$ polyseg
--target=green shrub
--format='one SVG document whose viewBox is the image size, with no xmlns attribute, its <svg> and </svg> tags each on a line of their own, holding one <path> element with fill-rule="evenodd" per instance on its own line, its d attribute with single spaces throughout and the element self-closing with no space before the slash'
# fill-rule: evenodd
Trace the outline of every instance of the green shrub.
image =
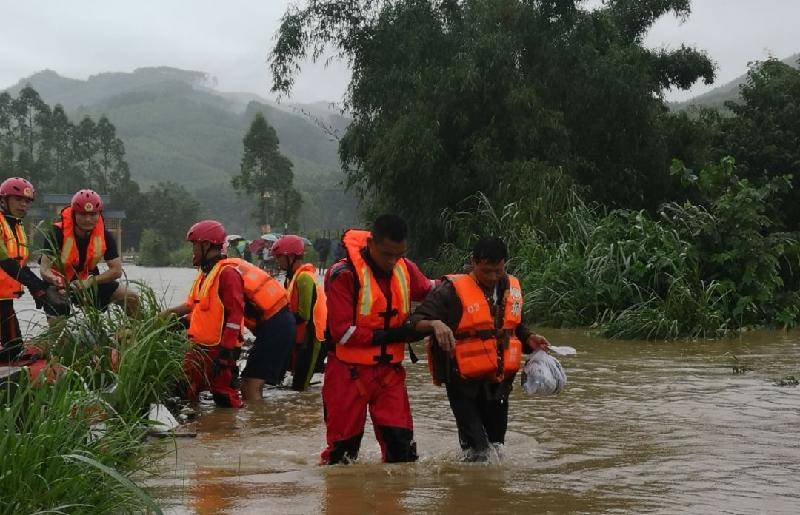
<svg viewBox="0 0 800 515">
<path fill-rule="evenodd" d="M 129 318 L 116 305 L 104 313 L 87 309 L 48 329 L 35 341 L 52 364 L 63 367 L 54 383 L 39 380 L 32 384 L 25 376 L 15 384 L 5 383 L 2 389 L 0 420 L 0 499 L 0 514 L 41 512 L 118 513 L 148 510 L 159 513 L 158 506 L 128 478 L 150 466 L 153 459 L 142 442 L 147 430 L 146 414 L 150 403 L 159 401 L 182 380 L 182 357 L 188 346 L 185 336 L 174 323 L 154 316 L 161 310 L 152 291 L 140 284 L 141 318 Z M 119 357 L 117 370 L 110 367 L 113 350 Z"/>
<path fill-rule="evenodd" d="M 774 178 L 757 185 L 736 176 L 734 159 L 728 158 L 695 174 L 676 161 L 672 170 L 695 201 L 662 205 L 657 219 L 644 211 L 617 210 L 606 214 L 595 206 L 583 204 L 575 188 L 548 175 L 529 179 L 531 194 L 516 202 L 494 204 L 482 194 L 464 201 L 469 209 L 445 214 L 455 243 L 441 246 L 437 261 L 426 263 L 426 270 L 437 274 L 460 271 L 469 254 L 469 247 L 477 237 L 491 234 L 501 236 L 508 242 L 511 256 L 507 268 L 520 278 L 525 296 L 525 312 L 529 322 L 560 327 L 591 326 L 607 337 L 661 339 L 684 337 L 706 338 L 723 336 L 732 330 L 755 325 L 795 326 L 800 312 L 800 280 L 796 271 L 800 262 L 798 235 L 778 231 L 767 213 L 775 212 L 778 196 L 790 188 L 790 176 Z M 540 183 L 554 184 L 554 191 L 545 192 Z"/>
<path fill-rule="evenodd" d="M 169 253 L 166 265 L 174 267 L 192 267 L 192 248 L 188 243 L 179 246 L 179 247 Z"/>
<path fill-rule="evenodd" d="M 140 238 L 137 264 L 143 266 L 163 266 L 168 264 L 168 257 L 171 247 L 165 238 L 152 229 L 144 229 Z"/>
</svg>

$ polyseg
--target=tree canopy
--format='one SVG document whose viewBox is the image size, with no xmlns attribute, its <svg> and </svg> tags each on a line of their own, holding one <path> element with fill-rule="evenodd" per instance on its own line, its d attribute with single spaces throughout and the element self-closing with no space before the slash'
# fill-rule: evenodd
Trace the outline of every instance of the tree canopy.
<svg viewBox="0 0 800 515">
<path fill-rule="evenodd" d="M 685 46 L 672 50 L 646 48 L 641 41 L 649 28 L 663 15 L 689 16 L 690 0 L 609 0 L 595 10 L 576 0 L 311 0 L 302 8 L 290 8 L 284 16 L 270 60 L 275 92 L 290 93 L 300 62 L 308 56 L 319 57 L 327 47 L 334 47 L 350 64 L 354 73 L 344 101 L 354 118 L 340 143 L 339 153 L 348 175 L 348 183 L 364 197 L 368 210 L 392 210 L 408 218 L 418 249 L 431 254 L 443 236 L 442 212 L 480 190 L 493 199 L 519 199 L 532 175 L 559 169 L 571 176 L 588 198 L 612 206 L 654 209 L 676 187 L 668 172 L 671 157 L 683 155 L 686 139 L 672 134 L 686 125 L 671 123 L 662 96 L 664 89 L 687 88 L 699 79 L 711 83 L 715 68 L 704 52 Z"/>
<path fill-rule="evenodd" d="M 256 196 L 258 208 L 252 214 L 259 224 L 270 224 L 274 227 L 284 225 L 294 225 L 303 200 L 293 185 L 292 162 L 281 153 L 278 147 L 279 140 L 273 127 L 269 125 L 261 112 L 256 112 L 249 130 L 243 140 L 244 150 L 239 174 L 233 177 L 232 186 L 239 192 Z"/>
</svg>

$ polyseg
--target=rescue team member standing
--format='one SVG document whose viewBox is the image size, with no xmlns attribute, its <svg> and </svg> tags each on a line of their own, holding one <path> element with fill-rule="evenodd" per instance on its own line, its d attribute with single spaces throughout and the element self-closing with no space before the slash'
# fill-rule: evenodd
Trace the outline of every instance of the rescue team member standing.
<svg viewBox="0 0 800 515">
<path fill-rule="evenodd" d="M 37 307 L 46 304 L 52 312 L 64 313 L 68 312 L 68 304 L 55 286 L 51 286 L 34 274 L 26 264 L 29 255 L 28 240 L 22 221 L 35 197 L 34 186 L 24 178 L 15 177 L 7 179 L 0 184 L 0 229 L 2 237 L 0 243 L 0 360 L 5 362 L 13 360 L 19 356 L 23 348 L 20 327 L 13 304 L 14 299 L 19 298 L 23 292 L 23 285 L 27 288 L 36 301 Z"/>
<path fill-rule="evenodd" d="M 73 195 L 70 205 L 61 210 L 60 221 L 56 222 L 46 244 L 50 246 L 51 255 L 58 256 L 55 262 L 47 255 L 43 255 L 41 261 L 41 274 L 46 281 L 61 287 L 68 287 L 74 301 L 82 305 L 89 305 L 104 311 L 111 302 L 122 306 L 130 316 L 138 313 L 139 300 L 137 294 L 117 281 L 123 274 L 122 260 L 119 255 L 115 239 L 111 233 L 105 229 L 102 213 L 103 205 L 101 198 L 96 192 L 84 188 Z M 96 265 L 105 260 L 108 269 L 101 274 Z"/>
<path fill-rule="evenodd" d="M 246 400 L 258 400 L 263 398 L 263 388 L 265 384 L 278 385 L 282 382 L 286 372 L 295 338 L 295 320 L 289 308 L 288 296 L 284 287 L 265 270 L 244 260 L 236 259 L 237 267 L 244 279 L 245 291 L 245 322 L 247 327 L 255 336 L 243 374 L 242 392 Z"/>
<path fill-rule="evenodd" d="M 194 401 L 200 390 L 208 386 L 218 404 L 239 407 L 242 401 L 231 402 L 238 377 L 237 361 L 239 357 L 242 338 L 241 325 L 245 325 L 256 337 L 243 374 L 242 392 L 246 400 L 261 399 L 264 383 L 277 384 L 283 376 L 294 337 L 294 319 L 289 311 L 286 292 L 279 282 L 258 267 L 238 258 L 227 258 L 221 253 L 225 239 L 225 229 L 218 221 L 208 220 L 196 223 L 186 236 L 193 244 L 193 265 L 201 267 L 186 303 L 166 311 L 181 316 L 189 315 L 189 339 L 198 345 L 196 349 L 204 359 L 201 367 L 193 366 L 191 362 L 200 362 L 197 358 L 185 362 L 186 368 L 205 371 L 190 377 L 197 385 L 189 389 Z M 210 378 L 210 384 L 206 384 L 205 378 Z M 193 330 L 192 323 L 199 329 Z"/>
<path fill-rule="evenodd" d="M 327 296 L 328 326 L 331 348 L 326 366 L 322 393 L 327 435 L 327 447 L 321 454 L 321 464 L 346 462 L 357 458 L 364 429 L 367 408 L 370 413 L 384 462 L 404 462 L 417 460 L 416 445 L 413 439 L 413 425 L 405 382 L 405 371 L 402 365 L 405 343 L 415 339 L 408 322 L 411 301 L 423 300 L 434 284 L 422 274 L 414 263 L 405 258 L 407 229 L 405 222 L 395 215 L 382 215 L 375 220 L 370 231 L 349 230 L 342 236 L 347 257 L 331 266 L 326 276 L 325 291 Z"/>
<path fill-rule="evenodd" d="M 186 303 L 166 310 L 162 315 L 174 314 L 180 317 L 188 315 L 188 338 L 194 345 L 185 355 L 183 367 L 189 383 L 187 394 L 189 400 L 196 402 L 201 391 L 210 390 L 217 405 L 237 408 L 243 405 L 238 388 L 238 372 L 237 361 L 241 347 L 244 313 L 244 290 L 243 279 L 233 263 L 228 262 L 222 254 L 222 247 L 225 241 L 225 229 L 219 222 L 208 220 L 196 223 L 189 229 L 186 238 L 192 245 L 192 264 L 200 269 L 189 294 Z"/>
<path fill-rule="evenodd" d="M 415 311 L 411 318 L 415 330 L 433 335 L 428 358 L 435 384 L 445 384 L 449 402 L 457 424 L 460 443 L 468 461 L 486 461 L 492 446 L 498 447 L 504 443 L 508 417 L 508 398 L 513 386 L 514 377 L 520 366 L 522 352 L 549 348 L 549 342 L 542 336 L 533 333 L 522 323 L 522 294 L 518 279 L 505 273 L 506 245 L 498 238 L 486 238 L 479 241 L 473 249 L 470 274 L 449 275 Z"/>
<path fill-rule="evenodd" d="M 291 358 L 292 389 L 302 391 L 308 388 L 319 361 L 327 317 L 326 298 L 323 290 L 317 281 L 317 273 L 313 264 L 304 262 L 304 241 L 296 235 L 284 235 L 275 242 L 270 250 L 280 269 L 286 272 L 285 284 L 288 293 L 290 309 L 296 321 L 296 336 Z"/>
</svg>

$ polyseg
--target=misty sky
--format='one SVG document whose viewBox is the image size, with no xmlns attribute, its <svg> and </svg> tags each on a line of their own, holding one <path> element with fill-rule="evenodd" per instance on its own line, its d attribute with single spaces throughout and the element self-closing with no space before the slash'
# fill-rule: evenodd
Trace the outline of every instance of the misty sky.
<svg viewBox="0 0 800 515">
<path fill-rule="evenodd" d="M 43 69 L 52 69 L 65 76 L 84 79 L 93 74 L 108 71 L 131 71 L 138 67 L 164 65 L 207 72 L 217 78 L 217 88 L 226 91 L 249 91 L 269 97 L 269 75 L 265 61 L 281 16 L 289 0 L 229 0 L 225 2 L 206 0 L 140 0 L 133 2 L 90 0 L 0 0 L 0 12 L 3 16 L 0 32 L 0 89 L 13 85 L 21 78 Z M 684 42 L 705 49 L 718 65 L 718 86 L 745 72 L 747 63 L 771 55 L 783 58 L 800 51 L 796 28 L 800 17 L 800 0 L 695 0 L 691 18 L 683 24 L 671 17 L 659 21 L 648 36 L 647 45 L 675 47 Z M 326 68 L 320 64 L 306 66 L 296 85 L 292 98 L 296 101 L 339 100 L 349 77 L 345 65 L 334 63 Z M 690 93 L 669 93 L 668 99 L 682 99 L 710 88 L 697 85 Z"/>
</svg>

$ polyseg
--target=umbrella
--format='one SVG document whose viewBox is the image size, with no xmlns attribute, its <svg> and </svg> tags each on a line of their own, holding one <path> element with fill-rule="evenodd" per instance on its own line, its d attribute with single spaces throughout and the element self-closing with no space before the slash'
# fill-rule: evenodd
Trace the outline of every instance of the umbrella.
<svg viewBox="0 0 800 515">
<path fill-rule="evenodd" d="M 271 242 L 277 241 L 280 237 L 281 236 L 274 233 L 266 233 L 268 234 L 264 234 L 259 237 L 263 240 Z"/>
<path fill-rule="evenodd" d="M 257 253 L 264 249 L 263 248 L 267 246 L 267 242 L 265 240 L 261 239 L 258 239 L 254 240 L 250 243 L 249 248 L 252 253 Z"/>
<path fill-rule="evenodd" d="M 238 240 L 244 239 L 241 235 L 235 234 L 231 234 L 226 237 L 226 241 L 230 242 Z"/>
</svg>

